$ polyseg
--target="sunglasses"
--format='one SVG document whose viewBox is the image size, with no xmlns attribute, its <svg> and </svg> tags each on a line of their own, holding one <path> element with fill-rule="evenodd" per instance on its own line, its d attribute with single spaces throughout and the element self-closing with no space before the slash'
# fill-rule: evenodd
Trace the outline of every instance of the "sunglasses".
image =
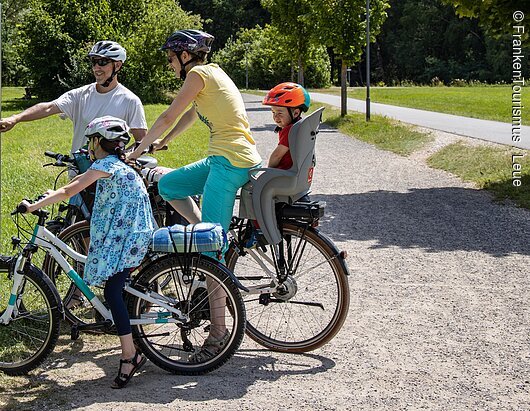
<svg viewBox="0 0 530 411">
<path fill-rule="evenodd" d="M 107 65 L 112 62 L 112 60 L 104 58 L 92 58 L 91 61 L 92 66 L 98 65 L 101 67 L 103 67 Z"/>
</svg>

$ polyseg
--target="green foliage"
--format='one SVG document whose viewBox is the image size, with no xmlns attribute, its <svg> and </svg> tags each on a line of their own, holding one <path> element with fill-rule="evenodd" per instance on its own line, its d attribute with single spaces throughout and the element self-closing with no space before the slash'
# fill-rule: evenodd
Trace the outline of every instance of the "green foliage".
<svg viewBox="0 0 530 411">
<path fill-rule="evenodd" d="M 395 84 L 404 80 L 411 80 L 417 83 L 430 84 L 433 79 L 438 79 L 446 84 L 455 79 L 488 81 L 489 82 L 508 81 L 510 77 L 510 66 L 506 63 L 510 58 L 510 40 L 498 41 L 485 37 L 476 19 L 459 19 L 451 8 L 440 1 L 424 0 L 391 0 L 391 7 L 388 11 L 389 16 L 382 29 L 382 33 L 378 40 L 372 62 L 374 81 L 382 80 L 387 84 Z"/>
<path fill-rule="evenodd" d="M 2 82 L 9 84 L 21 85 L 27 83 L 28 73 L 28 68 L 24 65 L 20 54 L 24 44 L 25 40 L 20 31 L 20 26 L 27 11 L 28 4 L 31 0 L 11 0 L 2 2 L 2 9 L 1 22 L 2 29 L 0 34 L 2 39 Z"/>
<path fill-rule="evenodd" d="M 526 16 L 530 16 L 530 4 L 528 1 L 514 0 L 484 0 L 480 1 L 472 0 L 441 0 L 446 4 L 453 6 L 457 14 L 461 17 L 477 17 L 481 26 L 490 34 L 495 37 L 501 37 L 506 34 L 511 34 L 513 30 L 512 26 L 519 23 L 514 21 L 513 14 L 516 11 L 522 11 Z M 528 39 L 528 32 L 525 32 L 525 38 Z"/>
<path fill-rule="evenodd" d="M 311 0 L 311 22 L 313 26 L 313 35 L 322 43 L 332 48 L 336 56 L 346 63 L 350 64 L 359 61 L 366 44 L 366 0 Z M 370 0 L 370 41 L 374 42 L 387 15 L 385 10 L 389 7 L 388 1 L 382 0 Z"/>
<path fill-rule="evenodd" d="M 262 0 L 262 5 L 271 12 L 272 24 L 276 29 L 282 41 L 282 45 L 288 49 L 298 63 L 298 83 L 305 85 L 304 77 L 304 73 L 309 63 L 309 51 L 315 39 L 313 35 L 312 18 L 311 13 L 309 13 L 311 0 Z"/>
<path fill-rule="evenodd" d="M 298 64 L 293 51 L 277 28 L 268 25 L 263 29 L 258 26 L 252 29 L 243 29 L 238 32 L 235 40 L 229 40 L 224 48 L 213 54 L 212 61 L 218 63 L 230 76 L 239 87 L 244 87 L 246 82 L 246 68 L 248 62 L 249 88 L 268 89 L 281 82 L 288 81 L 295 81 L 294 74 Z M 309 45 L 307 53 L 306 87 L 326 87 L 329 83 L 329 60 L 325 49 L 321 46 Z"/>
<path fill-rule="evenodd" d="M 186 14 L 173 0 L 39 0 L 35 0 L 31 12 L 25 20 L 23 27 L 28 42 L 24 52 L 26 63 L 32 79 L 35 92 L 40 98 L 50 99 L 56 97 L 66 90 L 91 82 L 93 78 L 86 54 L 95 42 L 106 39 L 117 41 L 128 50 L 128 58 L 121 74 L 121 81 L 146 102 L 159 101 L 164 97 L 164 86 L 175 86 L 171 73 L 166 67 L 164 56 L 158 49 L 168 35 L 178 28 L 200 28 L 199 16 Z"/>
<path fill-rule="evenodd" d="M 267 10 L 261 7 L 260 0 L 180 0 L 179 3 L 184 10 L 199 14 L 203 19 L 204 30 L 215 36 L 215 40 L 212 46 L 212 50 L 216 51 L 224 47 L 227 40 L 233 36 L 238 29 L 245 28 L 252 28 L 259 24 L 262 28 L 265 24 L 270 22 L 270 16 Z"/>
</svg>

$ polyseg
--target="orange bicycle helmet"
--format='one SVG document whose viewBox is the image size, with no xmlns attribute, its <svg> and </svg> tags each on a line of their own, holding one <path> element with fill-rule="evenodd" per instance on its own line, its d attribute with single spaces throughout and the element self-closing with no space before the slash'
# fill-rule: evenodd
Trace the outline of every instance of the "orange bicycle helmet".
<svg viewBox="0 0 530 411">
<path fill-rule="evenodd" d="M 289 82 L 284 82 L 276 86 L 269 91 L 263 100 L 262 104 L 267 105 L 295 108 L 299 108 L 304 112 L 308 111 L 310 104 L 310 97 L 308 92 L 300 84 Z"/>
</svg>

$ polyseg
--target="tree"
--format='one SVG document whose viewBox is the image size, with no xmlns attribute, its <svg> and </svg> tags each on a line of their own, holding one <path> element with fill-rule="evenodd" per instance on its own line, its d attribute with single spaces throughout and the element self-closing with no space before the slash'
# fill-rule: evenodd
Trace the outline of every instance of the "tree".
<svg viewBox="0 0 530 411">
<path fill-rule="evenodd" d="M 495 37 L 503 36 L 503 34 L 512 34 L 512 26 L 522 22 L 514 21 L 514 12 L 520 11 L 529 17 L 530 13 L 530 4 L 528 1 L 514 0 L 484 0 L 480 1 L 472 0 L 443 0 L 444 4 L 452 5 L 455 9 L 456 13 L 461 17 L 476 17 L 486 32 Z M 524 37 L 528 38 L 528 32 L 526 32 Z"/>
<path fill-rule="evenodd" d="M 157 50 L 168 35 L 178 27 L 200 28 L 199 16 L 186 14 L 173 0 L 35 0 L 24 22 L 23 28 L 27 41 L 24 53 L 36 95 L 45 99 L 55 98 L 64 91 L 93 81 L 87 54 L 93 44 L 100 40 L 116 40 L 126 48 L 128 56 L 120 79 L 145 102 L 156 102 L 164 98 L 164 87 L 174 83 L 173 77 L 167 66 L 163 54 Z"/>
<path fill-rule="evenodd" d="M 304 70 L 308 63 L 308 52 L 312 45 L 314 40 L 311 14 L 310 13 L 311 8 L 310 4 L 311 0 L 262 0 L 262 5 L 270 11 L 271 15 L 272 23 L 281 35 L 281 43 L 285 48 L 289 50 L 298 65 L 298 83 L 304 85 Z"/>
<path fill-rule="evenodd" d="M 341 60 L 341 115 L 343 116 L 347 113 L 346 83 L 347 66 L 359 61 L 366 43 L 366 0 L 310 0 L 311 20 L 313 24 L 313 36 L 317 37 L 321 43 L 332 48 L 336 58 Z M 370 0 L 370 41 L 373 42 L 387 16 L 385 11 L 389 6 L 388 1 L 382 0 Z"/>
<path fill-rule="evenodd" d="M 255 88 L 268 89 L 281 82 L 294 81 L 294 70 L 297 66 L 297 62 L 293 61 L 292 50 L 286 46 L 283 36 L 275 26 L 267 25 L 264 29 L 258 26 L 252 29 L 242 29 L 238 32 L 233 40 L 229 40 L 224 48 L 214 53 L 212 61 L 219 64 L 229 75 L 240 88 L 246 84 L 247 64 L 248 64 L 249 88 Z M 306 73 L 306 84 L 311 87 L 327 87 L 329 83 L 329 73 L 330 67 L 329 60 L 324 46 L 312 46 L 308 50 L 308 61 Z"/>
<path fill-rule="evenodd" d="M 30 0 L 3 0 L 2 5 L 1 25 L 2 29 L 1 35 L 2 41 L 2 84 L 17 85 L 23 84 L 27 78 L 27 69 L 20 55 L 23 48 L 24 40 L 20 33 L 20 25 L 28 11 Z"/>
<path fill-rule="evenodd" d="M 263 27 L 270 22 L 270 15 L 267 10 L 261 7 L 260 0 L 181 0 L 180 4 L 183 9 L 195 13 L 200 14 L 203 20 L 204 29 L 209 33 L 215 36 L 215 40 L 212 46 L 212 50 L 216 51 L 224 47 L 227 40 L 233 36 L 238 29 L 245 28 L 250 29 L 258 25 Z"/>
</svg>

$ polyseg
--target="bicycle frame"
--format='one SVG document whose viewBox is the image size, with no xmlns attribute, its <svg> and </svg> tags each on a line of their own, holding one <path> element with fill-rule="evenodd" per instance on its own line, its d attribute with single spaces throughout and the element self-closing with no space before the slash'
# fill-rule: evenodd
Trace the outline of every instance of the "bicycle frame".
<svg viewBox="0 0 530 411">
<path fill-rule="evenodd" d="M 100 313 L 104 320 L 109 320 L 114 323 L 111 312 L 92 291 L 89 287 L 63 256 L 60 251 L 62 251 L 77 262 L 86 263 L 86 257 L 78 253 L 58 238 L 49 230 L 38 222 L 34 229 L 32 237 L 22 254 L 18 256 L 14 269 L 13 284 L 8 305 L 0 319 L 0 324 L 8 324 L 14 312 L 17 316 L 18 307 L 16 303 L 24 283 L 24 276 L 23 271 L 27 260 L 27 256 L 36 250 L 36 246 L 46 249 L 62 268 L 69 278 L 82 293 L 96 310 Z M 137 290 L 126 283 L 124 290 L 129 293 L 164 308 L 168 312 L 159 312 L 142 314 L 142 318 L 130 320 L 131 325 L 134 325 L 189 322 L 189 317 L 176 308 L 172 307 L 162 300 L 169 301 L 166 297 L 151 291 L 144 293 Z"/>
</svg>

